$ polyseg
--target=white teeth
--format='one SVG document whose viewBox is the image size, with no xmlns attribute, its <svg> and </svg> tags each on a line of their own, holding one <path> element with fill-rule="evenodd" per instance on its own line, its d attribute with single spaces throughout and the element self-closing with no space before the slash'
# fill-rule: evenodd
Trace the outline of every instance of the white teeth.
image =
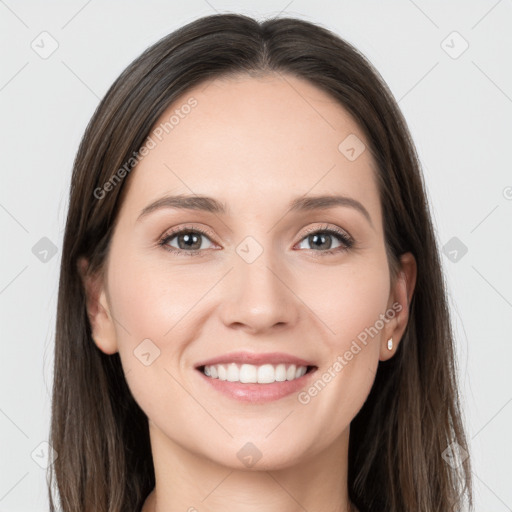
<svg viewBox="0 0 512 512">
<path fill-rule="evenodd" d="M 256 366 L 251 365 L 247 364 L 243 364 L 240 369 L 239 378 L 240 382 L 245 383 L 258 383 L 258 371 Z"/>
<path fill-rule="evenodd" d="M 275 375 L 275 380 L 279 382 L 285 381 L 287 376 L 286 368 L 284 364 L 280 364 L 276 366 Z"/>
<path fill-rule="evenodd" d="M 302 366 L 279 364 L 278 365 L 266 364 L 259 366 L 248 364 L 239 365 L 235 363 L 228 364 L 208 365 L 204 367 L 203 372 L 208 377 L 232 382 L 251 383 L 258 383 L 263 384 L 276 382 L 290 381 L 302 377 L 307 371 L 307 366 Z"/>
<path fill-rule="evenodd" d="M 232 382 L 240 381 L 239 380 L 239 370 L 235 363 L 233 363 L 228 366 L 227 371 L 227 381 Z"/>
<path fill-rule="evenodd" d="M 276 378 L 275 377 L 275 371 L 274 367 L 270 364 L 266 364 L 261 366 L 258 368 L 258 383 L 271 383 L 275 382 Z"/>
</svg>

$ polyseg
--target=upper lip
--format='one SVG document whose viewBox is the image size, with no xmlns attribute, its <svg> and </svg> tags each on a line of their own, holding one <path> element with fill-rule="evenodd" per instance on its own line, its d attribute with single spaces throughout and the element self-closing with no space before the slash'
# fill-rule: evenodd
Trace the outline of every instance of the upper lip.
<svg viewBox="0 0 512 512">
<path fill-rule="evenodd" d="M 226 354 L 203 361 L 197 364 L 195 368 L 199 368 L 203 366 L 231 363 L 259 365 L 268 364 L 276 365 L 279 364 L 294 364 L 298 366 L 314 366 L 312 362 L 306 360 L 289 354 L 277 352 L 269 353 L 254 353 L 240 351 Z"/>
</svg>

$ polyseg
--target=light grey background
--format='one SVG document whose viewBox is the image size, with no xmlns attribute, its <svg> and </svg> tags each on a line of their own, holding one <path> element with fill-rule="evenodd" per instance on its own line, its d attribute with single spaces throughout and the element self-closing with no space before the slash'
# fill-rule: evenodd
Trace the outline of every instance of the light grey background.
<svg viewBox="0 0 512 512">
<path fill-rule="evenodd" d="M 187 3 L 83 0 L 45 2 L 0 0 L 0 54 L 1 163 L 0 216 L 2 244 L 0 268 L 1 353 L 0 420 L 0 512 L 47 511 L 44 463 L 48 449 L 42 444 L 48 436 L 52 379 L 53 344 L 59 265 L 72 163 L 83 132 L 97 104 L 121 71 L 143 50 L 163 36 L 198 17 L 216 12 L 238 12 L 262 18 L 280 13 L 320 23 L 354 44 L 370 59 L 388 83 L 407 120 L 421 158 L 439 244 L 447 247 L 442 259 L 448 287 L 457 346 L 462 399 L 474 466 L 476 510 L 512 511 L 511 431 L 512 419 L 511 337 L 512 301 L 512 174 L 510 165 L 512 98 L 512 5 L 509 0 L 434 2 L 403 0 L 383 2 L 276 0 L 253 2 L 217 0 L 195 0 Z M 54 245 L 57 253 L 43 252 Z M 55 43 L 59 48 L 47 56 Z"/>
</svg>

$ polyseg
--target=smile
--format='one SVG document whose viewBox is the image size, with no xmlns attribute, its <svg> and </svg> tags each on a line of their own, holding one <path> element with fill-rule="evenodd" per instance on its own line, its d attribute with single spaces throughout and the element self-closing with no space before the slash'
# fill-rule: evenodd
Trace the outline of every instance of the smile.
<svg viewBox="0 0 512 512">
<path fill-rule="evenodd" d="M 269 364 L 258 365 L 248 364 L 238 364 L 233 362 L 228 364 L 215 364 L 202 366 L 200 370 L 208 377 L 222 381 L 247 383 L 270 384 L 276 382 L 292 381 L 301 377 L 314 367 L 310 366 L 301 366 L 293 364 L 279 364 L 275 365 Z"/>
<path fill-rule="evenodd" d="M 263 404 L 281 399 L 299 391 L 306 386 L 318 368 L 313 361 L 282 352 L 264 353 L 258 353 L 242 351 L 228 353 L 200 361 L 194 365 L 197 374 L 208 388 L 229 398 L 238 401 Z"/>
</svg>

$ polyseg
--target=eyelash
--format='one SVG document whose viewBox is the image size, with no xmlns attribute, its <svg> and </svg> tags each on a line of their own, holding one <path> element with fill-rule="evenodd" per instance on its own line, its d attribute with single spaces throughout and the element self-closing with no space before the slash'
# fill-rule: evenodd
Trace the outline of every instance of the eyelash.
<svg viewBox="0 0 512 512">
<path fill-rule="evenodd" d="M 309 228 L 299 242 L 299 243 L 312 234 L 327 234 L 336 237 L 345 247 L 341 246 L 336 248 L 322 251 L 312 251 L 320 254 L 314 255 L 322 257 L 340 252 L 340 253 L 346 251 L 354 246 L 354 240 L 343 231 L 326 226 L 319 228 Z M 167 243 L 178 235 L 188 233 L 200 234 L 208 238 L 211 238 L 211 234 L 207 231 L 200 228 L 182 227 L 184 228 L 166 233 L 157 244 L 173 254 L 194 256 L 205 251 L 201 249 L 188 251 L 171 247 Z"/>
</svg>

